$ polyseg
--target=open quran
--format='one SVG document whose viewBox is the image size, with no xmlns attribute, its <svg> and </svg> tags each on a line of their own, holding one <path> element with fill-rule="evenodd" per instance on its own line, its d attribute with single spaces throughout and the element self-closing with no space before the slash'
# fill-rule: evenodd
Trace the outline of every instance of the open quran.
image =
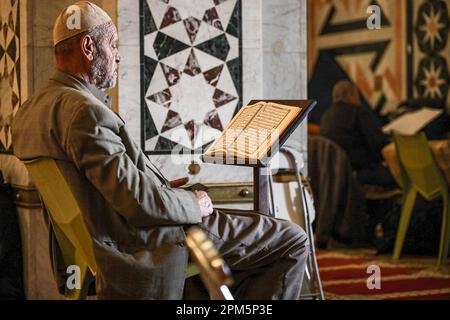
<svg viewBox="0 0 450 320">
<path fill-rule="evenodd" d="M 208 148 L 203 156 L 205 162 L 213 163 L 254 166 L 266 166 L 273 155 L 302 121 L 315 104 L 315 101 L 298 101 L 297 105 L 290 105 L 273 102 L 259 102 L 246 106 L 241 109 L 222 133 L 220 137 Z"/>
</svg>

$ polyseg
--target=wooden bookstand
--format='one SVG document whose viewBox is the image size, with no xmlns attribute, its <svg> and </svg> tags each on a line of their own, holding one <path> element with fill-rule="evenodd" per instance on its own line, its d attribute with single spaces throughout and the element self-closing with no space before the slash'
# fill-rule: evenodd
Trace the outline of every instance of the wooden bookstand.
<svg viewBox="0 0 450 320">
<path fill-rule="evenodd" d="M 303 109 L 294 120 L 286 131 L 280 137 L 278 144 L 272 147 L 268 153 L 267 156 L 255 163 L 240 163 L 235 161 L 232 165 L 253 167 L 254 210 L 263 214 L 273 216 L 274 213 L 270 213 L 269 189 L 270 161 L 276 155 L 279 150 L 304 120 L 317 104 L 317 102 L 313 100 L 253 100 L 247 105 L 252 105 L 261 102 L 270 102 L 289 106 L 298 107 Z M 202 160 L 206 163 L 218 163 L 217 159 L 204 156 L 202 156 Z M 227 164 L 225 160 L 221 164 Z"/>
</svg>

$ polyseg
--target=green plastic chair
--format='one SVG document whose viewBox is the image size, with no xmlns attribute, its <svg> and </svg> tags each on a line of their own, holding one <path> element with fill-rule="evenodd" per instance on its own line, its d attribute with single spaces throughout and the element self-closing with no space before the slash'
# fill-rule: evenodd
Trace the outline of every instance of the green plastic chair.
<svg viewBox="0 0 450 320">
<path fill-rule="evenodd" d="M 97 271 L 97 267 L 93 251 L 92 242 L 90 235 L 85 225 L 80 208 L 65 179 L 54 160 L 47 158 L 43 158 L 24 162 L 28 171 L 34 182 L 48 212 L 55 236 L 61 251 L 64 262 L 67 266 L 75 265 L 80 268 L 81 289 L 70 289 L 65 285 L 65 297 L 69 300 L 77 300 L 86 299 L 90 285 L 94 282 Z"/>
<path fill-rule="evenodd" d="M 443 197 L 443 208 L 442 225 L 438 258 L 437 265 L 441 266 L 446 263 L 449 249 L 450 239 L 450 214 L 449 191 L 448 184 L 436 163 L 429 147 L 426 135 L 422 133 L 414 136 L 405 136 L 394 133 L 394 138 L 397 150 L 397 155 L 399 163 L 403 193 L 403 203 L 401 213 L 393 255 L 393 260 L 398 260 L 401 253 L 415 203 L 416 197 L 418 193 L 427 200 L 430 201 L 439 197 Z"/>
<path fill-rule="evenodd" d="M 64 262 L 68 266 L 75 265 L 80 267 L 80 271 L 81 289 L 77 289 L 71 290 L 66 287 L 65 296 L 67 300 L 83 300 L 87 297 L 89 288 L 94 281 L 97 273 L 97 267 L 94 256 L 91 237 L 85 225 L 80 208 L 69 186 L 54 160 L 49 158 L 41 158 L 30 161 L 24 161 L 27 169 L 35 184 L 49 214 L 55 236 L 60 247 Z M 187 268 L 186 279 L 201 273 L 195 263 L 190 263 Z"/>
</svg>

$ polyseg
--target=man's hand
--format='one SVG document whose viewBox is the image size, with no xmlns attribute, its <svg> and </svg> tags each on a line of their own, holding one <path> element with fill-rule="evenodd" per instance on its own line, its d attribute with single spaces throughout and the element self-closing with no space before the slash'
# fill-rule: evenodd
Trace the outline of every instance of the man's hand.
<svg viewBox="0 0 450 320">
<path fill-rule="evenodd" d="M 207 193 L 203 191 L 195 191 L 193 192 L 198 201 L 198 203 L 201 209 L 201 213 L 202 217 L 206 217 L 212 214 L 213 212 L 213 205 L 211 200 Z"/>
</svg>

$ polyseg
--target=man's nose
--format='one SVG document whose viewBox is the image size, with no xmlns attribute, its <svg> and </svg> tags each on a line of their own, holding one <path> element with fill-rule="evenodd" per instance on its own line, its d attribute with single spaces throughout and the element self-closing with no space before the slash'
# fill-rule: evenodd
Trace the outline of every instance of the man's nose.
<svg viewBox="0 0 450 320">
<path fill-rule="evenodd" d="M 116 63 L 120 63 L 121 59 L 121 56 L 119 50 L 116 55 Z"/>
</svg>

